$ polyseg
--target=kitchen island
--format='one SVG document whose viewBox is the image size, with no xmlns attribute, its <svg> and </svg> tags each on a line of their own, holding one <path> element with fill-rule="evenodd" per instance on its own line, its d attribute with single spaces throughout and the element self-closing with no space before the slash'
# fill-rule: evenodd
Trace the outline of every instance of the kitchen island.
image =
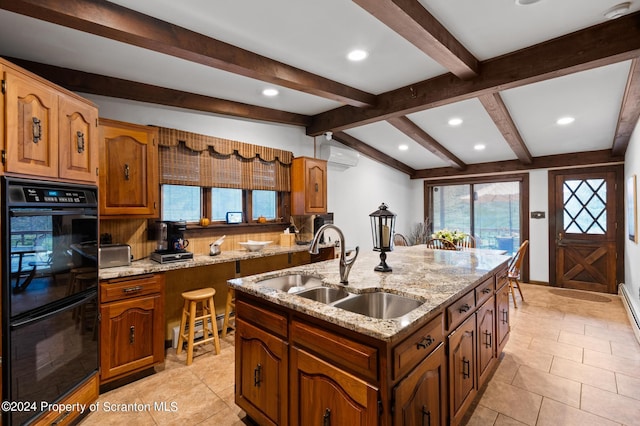
<svg viewBox="0 0 640 426">
<path fill-rule="evenodd" d="M 380 319 L 355 313 L 324 303 L 308 299 L 265 285 L 266 279 L 293 274 L 317 277 L 323 286 L 339 288 L 338 260 L 332 260 L 279 271 L 230 280 L 229 285 L 236 290 L 237 327 L 236 332 L 236 403 L 261 425 L 346 424 L 374 425 L 429 424 L 459 424 L 478 390 L 492 370 L 508 338 L 508 287 L 506 283 L 506 267 L 509 257 L 479 250 L 459 251 L 438 251 L 419 246 L 397 248 L 387 257 L 393 273 L 381 273 L 372 271 L 379 261 L 377 253 L 362 253 L 353 266 L 346 289 L 353 294 L 381 291 L 419 300 L 422 305 L 397 318 Z"/>
</svg>

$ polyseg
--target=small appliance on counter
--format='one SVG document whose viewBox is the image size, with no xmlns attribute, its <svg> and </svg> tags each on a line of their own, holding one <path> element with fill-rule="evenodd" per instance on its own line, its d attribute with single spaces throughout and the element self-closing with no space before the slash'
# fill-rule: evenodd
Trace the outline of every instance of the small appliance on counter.
<svg viewBox="0 0 640 426">
<path fill-rule="evenodd" d="M 131 266 L 131 247 L 127 244 L 117 244 L 101 244 L 99 248 L 99 262 L 98 264 L 100 269 L 123 266 Z"/>
<path fill-rule="evenodd" d="M 186 250 L 190 242 L 184 238 L 184 232 L 186 229 L 186 222 L 182 221 L 163 221 L 157 223 L 156 236 L 157 234 L 157 248 L 149 257 L 156 262 L 164 263 L 192 260 L 194 254 Z"/>
</svg>

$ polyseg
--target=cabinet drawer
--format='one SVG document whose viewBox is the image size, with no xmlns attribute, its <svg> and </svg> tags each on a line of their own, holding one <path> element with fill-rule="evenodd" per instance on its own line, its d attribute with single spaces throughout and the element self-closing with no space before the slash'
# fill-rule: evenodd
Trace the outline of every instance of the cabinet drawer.
<svg viewBox="0 0 640 426">
<path fill-rule="evenodd" d="M 507 283 L 508 279 L 508 269 L 506 265 L 505 266 L 505 267 L 497 272 L 495 276 L 495 288 L 498 290 Z"/>
<path fill-rule="evenodd" d="M 67 405 L 72 410 L 66 410 L 62 412 L 56 411 L 48 411 L 42 416 L 38 418 L 34 424 L 41 425 L 68 425 L 76 423 L 81 412 L 77 407 L 83 405 L 87 407 L 84 414 L 85 416 L 88 410 L 88 406 L 98 399 L 99 387 L 98 375 L 96 373 L 84 382 L 67 396 L 57 403 L 61 405 Z"/>
<path fill-rule="evenodd" d="M 236 303 L 236 313 L 237 317 L 254 324 L 262 328 L 285 338 L 287 337 L 287 319 L 284 315 L 246 303 L 246 302 L 238 300 Z"/>
<path fill-rule="evenodd" d="M 448 330 L 452 330 L 475 310 L 475 295 L 473 289 L 463 296 L 450 306 L 446 310 Z"/>
<path fill-rule="evenodd" d="M 366 379 L 377 380 L 377 366 L 378 356 L 377 349 L 351 340 L 322 329 L 307 324 L 294 321 L 292 324 L 292 339 L 296 346 L 301 346 L 319 355 L 323 358 L 330 361 L 334 365 L 338 365 L 359 374 Z"/>
<path fill-rule="evenodd" d="M 494 277 L 492 276 L 483 282 L 475 288 L 475 295 L 476 305 L 479 306 L 481 305 L 493 295 L 494 289 Z"/>
<path fill-rule="evenodd" d="M 432 320 L 415 333 L 393 348 L 393 376 L 394 380 L 403 376 L 411 370 L 439 345 L 443 340 L 443 315 L 439 314 L 436 318 Z"/>
<path fill-rule="evenodd" d="M 105 303 L 120 300 L 162 292 L 163 288 L 163 280 L 161 275 L 146 275 L 133 278 L 115 279 L 100 282 L 100 293 L 101 303 Z"/>
</svg>

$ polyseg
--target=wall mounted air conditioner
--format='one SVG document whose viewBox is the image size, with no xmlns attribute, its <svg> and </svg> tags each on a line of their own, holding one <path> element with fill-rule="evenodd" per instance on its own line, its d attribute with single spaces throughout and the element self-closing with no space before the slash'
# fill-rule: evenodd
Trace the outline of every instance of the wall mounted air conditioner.
<svg viewBox="0 0 640 426">
<path fill-rule="evenodd" d="M 352 167 L 357 165 L 359 158 L 359 153 L 354 150 L 336 142 L 331 141 L 323 143 L 320 148 L 320 158 L 326 160 L 331 165 L 335 165 L 344 168 Z"/>
</svg>

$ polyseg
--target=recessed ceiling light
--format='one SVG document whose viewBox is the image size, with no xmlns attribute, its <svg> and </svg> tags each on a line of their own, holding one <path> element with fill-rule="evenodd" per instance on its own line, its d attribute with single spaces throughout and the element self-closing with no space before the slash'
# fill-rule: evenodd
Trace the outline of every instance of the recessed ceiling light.
<svg viewBox="0 0 640 426">
<path fill-rule="evenodd" d="M 272 88 L 267 88 L 262 91 L 262 93 L 264 96 L 273 97 L 278 95 L 279 93 L 280 92 L 276 89 Z"/>
<path fill-rule="evenodd" d="M 574 117 L 566 116 L 567 117 L 562 117 L 557 120 L 556 123 L 559 125 L 566 125 L 570 124 L 575 121 L 575 119 Z"/>
<path fill-rule="evenodd" d="M 522 5 L 524 6 L 534 4 L 539 2 L 542 0 L 515 0 L 515 3 L 518 5 Z"/>
<path fill-rule="evenodd" d="M 456 118 L 458 117 L 454 118 L 451 118 L 448 122 L 449 125 L 452 126 L 458 126 L 462 124 L 463 122 L 464 121 L 460 118 Z"/>
<path fill-rule="evenodd" d="M 605 12 L 604 15 L 607 19 L 615 19 L 621 16 L 622 16 L 628 12 L 630 7 L 631 2 L 624 2 L 612 7 Z"/>
<path fill-rule="evenodd" d="M 365 59 L 368 55 L 369 54 L 365 51 L 360 49 L 355 49 L 348 53 L 347 58 L 352 61 L 360 61 Z"/>
<path fill-rule="evenodd" d="M 408 145 L 404 144 L 402 144 L 398 146 L 398 149 L 402 151 L 405 151 L 409 149 Z"/>
<path fill-rule="evenodd" d="M 477 144 L 475 145 L 474 146 L 474 150 L 479 151 L 483 150 L 487 147 L 483 144 Z"/>
</svg>

